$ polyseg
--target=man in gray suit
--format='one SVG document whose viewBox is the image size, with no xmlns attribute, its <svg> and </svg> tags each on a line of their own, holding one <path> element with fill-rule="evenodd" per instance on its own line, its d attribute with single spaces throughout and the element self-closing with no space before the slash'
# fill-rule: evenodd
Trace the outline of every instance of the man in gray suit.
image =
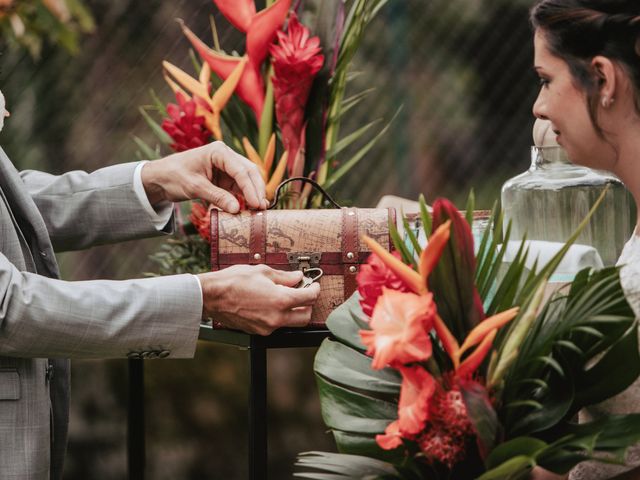
<svg viewBox="0 0 640 480">
<path fill-rule="evenodd" d="M 87 173 L 78 171 L 56 176 L 34 171 L 18 172 L 0 148 L 0 480 L 56 480 L 61 478 L 67 438 L 69 391 L 69 358 L 192 358 L 203 313 L 223 320 L 230 327 L 264 335 L 282 326 L 302 326 L 310 322 L 311 306 L 320 292 L 317 285 L 302 290 L 293 288 L 301 279 L 301 272 L 279 272 L 264 266 L 240 266 L 196 276 L 180 275 L 123 281 L 87 281 L 73 282 L 61 281 L 53 250 L 69 250 L 171 232 L 172 202 L 202 197 L 229 212 L 237 212 L 240 205 L 228 189 L 241 191 L 252 209 L 266 208 L 265 186 L 256 166 L 219 142 L 157 160 L 117 165 Z M 0 98 L 0 130 L 5 116 L 4 98 Z"/>
</svg>

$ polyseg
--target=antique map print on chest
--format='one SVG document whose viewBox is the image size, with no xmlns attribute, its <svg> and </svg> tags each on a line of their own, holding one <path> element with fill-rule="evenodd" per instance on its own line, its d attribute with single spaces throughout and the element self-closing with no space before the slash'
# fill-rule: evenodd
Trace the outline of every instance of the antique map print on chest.
<svg viewBox="0 0 640 480">
<path fill-rule="evenodd" d="M 355 280 L 360 264 L 365 262 L 370 252 L 365 243 L 361 240 L 364 235 L 374 238 L 386 248 L 390 248 L 389 221 L 395 222 L 395 211 L 391 209 L 367 209 L 344 208 L 316 210 L 276 210 L 264 212 L 243 212 L 238 215 L 231 215 L 216 211 L 211 212 L 211 268 L 216 270 L 239 264 L 265 264 L 278 269 L 289 270 L 313 268 L 322 268 L 320 299 L 315 304 L 310 327 L 323 326 L 328 314 L 338 306 L 355 291 Z"/>
</svg>

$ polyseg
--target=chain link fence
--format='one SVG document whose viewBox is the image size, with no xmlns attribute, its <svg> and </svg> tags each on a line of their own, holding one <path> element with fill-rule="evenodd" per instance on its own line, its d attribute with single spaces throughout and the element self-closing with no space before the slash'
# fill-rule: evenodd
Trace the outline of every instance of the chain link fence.
<svg viewBox="0 0 640 480">
<path fill-rule="evenodd" d="M 371 26 L 352 67 L 359 74 L 349 87 L 355 93 L 374 86 L 375 92 L 346 118 L 343 128 L 345 134 L 376 118 L 393 124 L 377 146 L 332 192 L 343 202 L 363 207 L 373 206 L 384 193 L 415 199 L 421 192 L 430 200 L 445 195 L 462 205 L 470 188 L 475 188 L 478 208 L 491 208 L 505 179 L 528 168 L 533 120 L 531 109 L 538 86 L 532 70 L 532 41 L 527 16 L 530 0 L 391 0 Z M 161 61 L 165 59 L 188 68 L 187 43 L 174 19 L 181 18 L 202 38 L 210 38 L 209 17 L 216 10 L 210 0 L 89 0 L 97 25 L 96 33 L 83 39 L 80 54 L 74 57 L 47 46 L 37 62 L 24 53 L 1 48 L 0 83 L 12 114 L 0 136 L 0 143 L 19 169 L 34 168 L 57 173 L 73 169 L 92 170 L 103 166 L 136 159 L 132 134 L 152 142 L 153 138 L 137 109 L 150 101 L 150 88 L 168 101 L 172 97 L 162 78 Z M 248 365 L 245 353 L 228 347 L 201 345 L 195 361 L 147 362 L 147 404 L 148 478 L 154 479 L 246 479 L 246 405 Z M 71 431 L 65 479 L 122 479 L 126 473 L 126 364 L 122 360 L 74 362 Z M 313 351 L 270 352 L 269 365 L 270 475 L 274 478 L 290 477 L 296 452 L 306 450 L 332 450 L 332 440 L 322 424 L 312 370 Z M 156 239 L 59 255 L 64 279 L 127 278 L 154 269 L 146 257 L 163 242 Z M 242 37 L 216 15 L 222 45 L 242 51 Z"/>
</svg>

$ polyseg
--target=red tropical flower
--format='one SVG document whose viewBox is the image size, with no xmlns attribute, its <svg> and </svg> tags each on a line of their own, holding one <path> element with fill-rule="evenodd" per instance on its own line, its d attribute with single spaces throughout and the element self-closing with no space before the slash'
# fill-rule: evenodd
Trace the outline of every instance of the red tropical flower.
<svg viewBox="0 0 640 480">
<path fill-rule="evenodd" d="M 370 322 L 371 330 L 361 330 L 360 334 L 364 345 L 368 347 L 367 354 L 373 356 L 372 369 L 382 369 L 388 365 L 395 366 L 401 366 L 407 363 L 423 361 L 429 358 L 432 352 L 432 347 L 429 335 L 436 312 L 433 300 L 430 294 L 419 296 L 412 293 L 405 293 L 383 288 L 383 293 L 379 298 Z"/>
<path fill-rule="evenodd" d="M 360 304 L 365 314 L 371 318 L 375 306 L 382 291 L 382 287 L 402 292 L 409 292 L 410 290 L 400 278 L 392 271 L 387 266 L 378 255 L 372 253 L 365 264 L 361 268 L 356 278 L 360 297 Z M 399 251 L 391 253 L 399 260 L 401 257 Z"/>
<path fill-rule="evenodd" d="M 285 148 L 289 153 L 289 162 L 288 169 L 290 177 L 302 175 L 303 162 L 297 154 L 303 138 L 305 108 L 313 81 L 324 62 L 324 57 L 321 52 L 320 41 L 319 37 L 311 37 L 308 29 L 298 21 L 296 14 L 292 13 L 289 18 L 287 33 L 277 31 L 278 44 L 271 45 L 270 50 L 274 71 L 273 82 L 274 88 L 276 116 L 282 132 L 282 140 Z"/>
<path fill-rule="evenodd" d="M 176 93 L 177 104 L 167 104 L 167 111 L 170 118 L 164 119 L 161 125 L 162 129 L 170 136 L 173 141 L 170 146 L 174 151 L 179 152 L 202 146 L 210 141 L 211 135 L 205 125 L 205 118 L 196 114 L 197 105 L 195 101 L 187 99 L 181 92 Z"/>
<path fill-rule="evenodd" d="M 467 448 L 468 441 L 473 437 L 474 433 L 461 392 L 458 386 L 454 386 L 451 390 L 438 389 L 431 400 L 430 407 L 430 417 L 423 434 L 418 438 L 418 443 L 428 463 L 432 464 L 437 462 L 446 465 L 449 469 L 464 459 Z"/>
<path fill-rule="evenodd" d="M 210 222 L 212 205 L 208 206 L 208 207 L 199 202 L 192 202 L 191 212 L 189 218 L 201 237 L 208 242 L 210 242 Z"/>
</svg>

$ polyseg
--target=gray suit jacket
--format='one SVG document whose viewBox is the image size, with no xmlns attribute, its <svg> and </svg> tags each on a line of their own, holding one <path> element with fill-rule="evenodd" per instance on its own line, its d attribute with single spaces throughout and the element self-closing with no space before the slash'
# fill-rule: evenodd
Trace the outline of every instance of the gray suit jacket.
<svg viewBox="0 0 640 480">
<path fill-rule="evenodd" d="M 201 293 L 195 276 L 184 275 L 125 281 L 93 281 L 69 282 L 60 280 L 53 250 L 82 249 L 93 245 L 150 236 L 158 233 L 136 196 L 132 184 L 135 163 L 112 166 L 91 173 L 75 172 L 55 176 L 33 171 L 18 172 L 0 148 L 0 480 L 44 480 L 61 478 L 67 435 L 69 391 L 69 358 L 139 357 L 193 357 L 201 315 Z"/>
</svg>

